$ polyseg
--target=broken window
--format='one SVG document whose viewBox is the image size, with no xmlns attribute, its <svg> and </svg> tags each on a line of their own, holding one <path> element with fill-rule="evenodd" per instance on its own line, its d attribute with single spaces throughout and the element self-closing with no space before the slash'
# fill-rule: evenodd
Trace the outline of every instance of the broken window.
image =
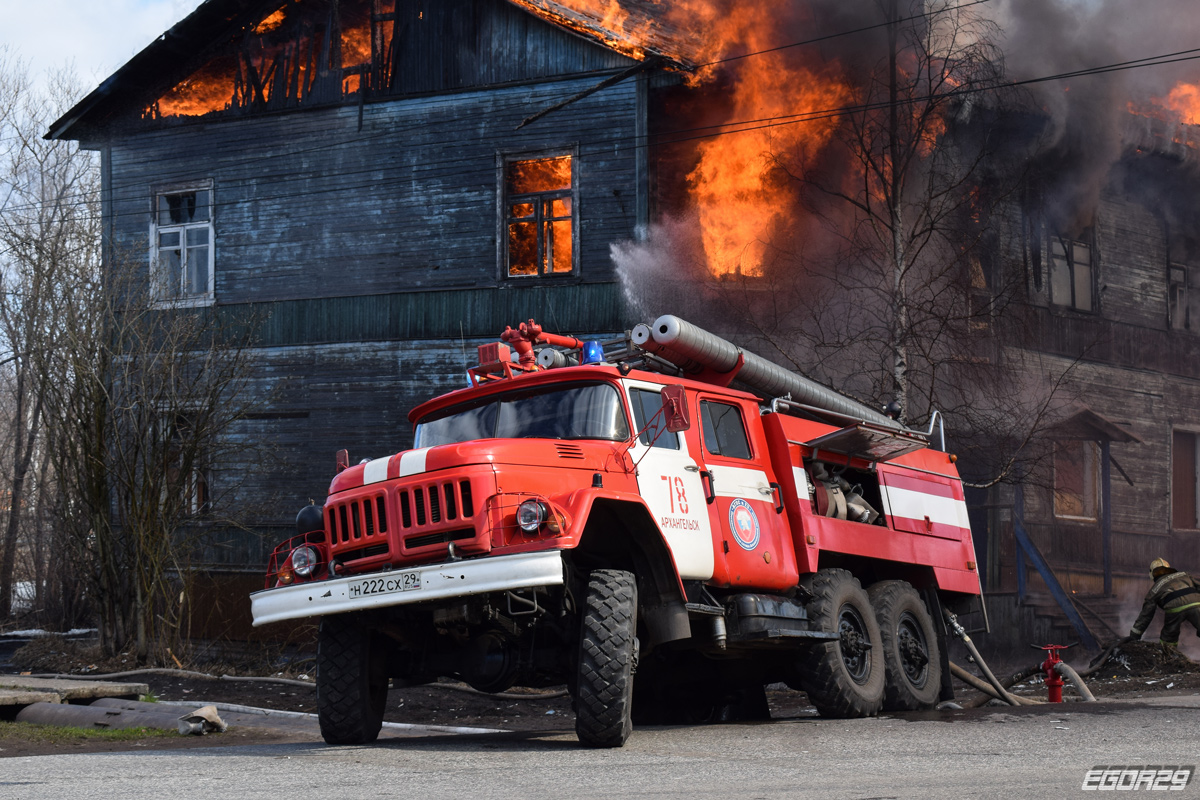
<svg viewBox="0 0 1200 800">
<path fill-rule="evenodd" d="M 1171 526 L 1175 529 L 1200 529 L 1200 479 L 1200 468 L 1198 464 L 1200 453 L 1198 442 L 1200 436 L 1196 432 L 1175 430 L 1172 437 L 1171 510 Z"/>
<path fill-rule="evenodd" d="M 1052 235 L 1050 243 L 1050 299 L 1053 304 L 1085 311 L 1094 311 L 1094 249 L 1091 229 L 1087 229 L 1081 237 L 1076 239 Z"/>
<path fill-rule="evenodd" d="M 151 228 L 152 256 L 152 271 L 155 299 L 161 303 L 175 305 L 200 305 L 210 303 L 213 298 L 213 207 L 211 186 L 156 193 L 154 216 Z"/>
<path fill-rule="evenodd" d="M 1200 329 L 1200 267 L 1173 263 L 1169 267 L 1169 291 L 1168 296 L 1170 324 L 1172 329 L 1196 331 Z"/>
<path fill-rule="evenodd" d="M 548 158 L 509 160 L 504 165 L 504 184 L 506 228 L 505 245 L 505 268 L 508 277 L 567 275 L 575 272 L 575 249 L 574 245 L 575 215 L 573 157 L 566 155 Z"/>
<path fill-rule="evenodd" d="M 1088 441 L 1062 441 L 1054 443 L 1054 517 L 1071 519 L 1094 520 L 1098 519 L 1099 460 L 1097 443 Z"/>
</svg>

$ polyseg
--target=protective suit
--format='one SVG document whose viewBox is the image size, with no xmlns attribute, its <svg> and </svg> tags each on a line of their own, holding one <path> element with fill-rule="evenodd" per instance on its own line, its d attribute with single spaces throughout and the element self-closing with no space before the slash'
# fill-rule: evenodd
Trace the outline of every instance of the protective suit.
<svg viewBox="0 0 1200 800">
<path fill-rule="evenodd" d="M 1142 610 L 1130 631 L 1130 639 L 1140 639 L 1159 608 L 1163 609 L 1165 616 L 1160 640 L 1164 645 L 1173 646 L 1178 644 L 1181 628 L 1184 622 L 1189 622 L 1200 636 L 1200 586 L 1188 573 L 1172 570 L 1164 559 L 1156 559 L 1151 565 L 1151 574 L 1154 582 L 1145 599 Z"/>
</svg>

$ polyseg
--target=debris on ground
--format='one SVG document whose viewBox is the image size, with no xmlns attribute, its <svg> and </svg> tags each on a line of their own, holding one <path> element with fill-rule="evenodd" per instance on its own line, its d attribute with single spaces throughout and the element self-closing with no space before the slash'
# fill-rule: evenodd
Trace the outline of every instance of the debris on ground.
<svg viewBox="0 0 1200 800">
<path fill-rule="evenodd" d="M 1119 645 L 1109 658 L 1102 672 L 1139 677 L 1151 677 L 1195 673 L 1200 673 L 1200 663 L 1193 661 L 1177 649 L 1163 646 L 1159 641 L 1131 641 Z"/>
</svg>

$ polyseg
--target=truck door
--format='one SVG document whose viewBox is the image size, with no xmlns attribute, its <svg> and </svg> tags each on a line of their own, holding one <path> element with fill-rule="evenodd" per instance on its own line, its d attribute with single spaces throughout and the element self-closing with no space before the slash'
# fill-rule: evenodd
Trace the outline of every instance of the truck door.
<svg viewBox="0 0 1200 800">
<path fill-rule="evenodd" d="M 626 380 L 627 388 L 637 430 L 641 432 L 629 453 L 637 466 L 637 479 L 641 496 L 653 513 L 672 553 L 680 576 L 685 579 L 708 580 L 713 576 L 714 560 L 710 522 L 700 478 L 701 469 L 689 453 L 681 434 L 667 431 L 661 413 L 661 385 Z"/>
<path fill-rule="evenodd" d="M 785 589 L 795 585 L 798 575 L 787 517 L 780 512 L 782 499 L 772 475 L 765 437 L 760 426 L 753 434 L 747 433 L 746 416 L 753 412 L 752 423 L 758 423 L 757 408 L 748 403 L 741 404 L 724 399 L 706 398 L 701 395 L 699 403 L 699 429 L 690 439 L 698 458 L 702 460 L 704 485 L 715 549 L 714 582 L 719 585 Z"/>
</svg>

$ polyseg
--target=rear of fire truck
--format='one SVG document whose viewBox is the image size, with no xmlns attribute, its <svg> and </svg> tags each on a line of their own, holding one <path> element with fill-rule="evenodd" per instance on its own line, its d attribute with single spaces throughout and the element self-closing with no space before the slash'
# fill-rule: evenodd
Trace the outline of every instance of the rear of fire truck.
<svg viewBox="0 0 1200 800">
<path fill-rule="evenodd" d="M 505 344 L 481 347 L 471 386 L 414 408 L 414 449 L 352 465 L 342 451 L 326 504 L 300 510 L 297 535 L 274 549 L 264 590 L 251 596 L 255 625 L 318 615 L 318 708 L 322 734 L 329 743 L 363 743 L 379 735 L 388 688 L 453 676 L 484 692 L 567 684 L 574 700 L 578 738 L 591 747 L 621 746 L 638 722 L 681 722 L 763 716 L 765 683 L 783 681 L 806 692 L 825 716 L 862 716 L 882 708 L 928 707 L 944 694 L 941 605 L 965 605 L 979 594 L 958 478 L 945 454 L 929 451 L 920 437 L 877 420 L 841 424 L 853 416 L 781 399 L 764 408 L 762 395 L 726 388 L 749 359 L 738 350 L 736 369 L 711 369 L 643 335 L 601 344 L 548 334 L 531 322 L 504 333 Z M 942 499 L 904 511 L 930 530 L 897 532 L 891 483 Z M 936 525 L 946 538 L 920 543 Z"/>
</svg>

